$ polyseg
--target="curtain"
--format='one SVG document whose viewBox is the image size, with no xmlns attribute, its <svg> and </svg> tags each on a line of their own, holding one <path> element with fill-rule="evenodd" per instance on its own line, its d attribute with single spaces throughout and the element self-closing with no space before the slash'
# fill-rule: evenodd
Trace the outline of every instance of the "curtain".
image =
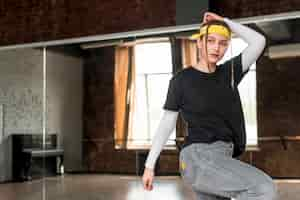
<svg viewBox="0 0 300 200">
<path fill-rule="evenodd" d="M 187 39 L 182 39 L 182 64 L 183 68 L 185 68 L 189 66 L 194 65 L 197 63 L 197 50 L 196 41 Z"/>
<path fill-rule="evenodd" d="M 134 141 L 132 140 L 134 139 L 132 134 L 133 132 L 132 128 L 133 126 L 133 122 L 135 110 L 135 103 L 136 89 L 135 84 L 136 86 L 136 73 L 135 56 L 135 52 L 133 47 L 130 47 L 129 60 L 130 60 L 129 65 L 130 73 L 129 71 L 130 76 L 129 80 L 130 80 L 129 84 L 130 92 L 129 97 L 130 101 L 128 111 L 128 118 L 129 116 L 128 125 L 128 131 L 127 144 Z M 126 146 L 127 148 L 127 145 Z"/>
<path fill-rule="evenodd" d="M 128 122 L 127 109 L 128 102 L 127 100 L 128 90 L 129 60 L 129 47 L 115 47 L 115 60 L 114 83 L 114 103 L 115 107 L 114 118 L 114 130 L 115 148 L 122 148 L 126 146 L 127 130 L 128 125 L 127 120 Z"/>
</svg>

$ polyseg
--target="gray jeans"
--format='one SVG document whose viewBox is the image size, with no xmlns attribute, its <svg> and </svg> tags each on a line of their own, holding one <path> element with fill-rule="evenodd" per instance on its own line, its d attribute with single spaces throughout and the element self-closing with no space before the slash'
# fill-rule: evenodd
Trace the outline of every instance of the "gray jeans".
<svg viewBox="0 0 300 200">
<path fill-rule="evenodd" d="M 184 182 L 191 186 L 195 192 L 199 200 L 208 200 L 229 199 L 233 198 L 236 200 L 276 200 L 278 194 L 277 187 L 270 176 L 269 176 L 261 170 L 242 161 L 232 158 L 233 146 L 232 142 L 217 141 L 211 144 L 205 143 L 194 143 L 182 149 L 179 156 L 181 176 Z"/>
</svg>

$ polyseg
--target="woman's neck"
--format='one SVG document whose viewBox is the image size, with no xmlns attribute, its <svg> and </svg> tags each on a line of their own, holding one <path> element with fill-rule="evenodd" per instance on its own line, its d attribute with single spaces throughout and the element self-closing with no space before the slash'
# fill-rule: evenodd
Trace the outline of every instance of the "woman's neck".
<svg viewBox="0 0 300 200">
<path fill-rule="evenodd" d="M 208 73 L 213 73 L 216 69 L 216 64 L 214 63 L 210 63 L 210 67 L 208 69 L 208 63 L 201 61 L 199 61 L 194 67 L 201 71 Z"/>
</svg>

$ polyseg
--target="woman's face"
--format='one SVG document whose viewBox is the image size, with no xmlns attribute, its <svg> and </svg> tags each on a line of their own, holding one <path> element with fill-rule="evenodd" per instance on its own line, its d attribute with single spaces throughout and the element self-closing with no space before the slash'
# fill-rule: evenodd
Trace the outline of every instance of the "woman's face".
<svg viewBox="0 0 300 200">
<path fill-rule="evenodd" d="M 208 33 L 207 44 L 208 62 L 211 63 L 216 63 L 220 60 L 221 60 L 225 53 L 229 45 L 229 39 L 226 37 L 217 33 L 210 33 L 209 35 Z M 204 36 L 197 40 L 197 45 L 200 50 L 199 53 L 200 59 L 206 59 L 205 40 L 205 34 Z"/>
</svg>

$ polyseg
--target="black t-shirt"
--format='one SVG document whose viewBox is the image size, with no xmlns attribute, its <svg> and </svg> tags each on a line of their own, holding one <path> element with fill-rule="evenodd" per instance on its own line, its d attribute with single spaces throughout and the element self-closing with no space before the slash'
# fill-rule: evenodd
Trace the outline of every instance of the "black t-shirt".
<svg viewBox="0 0 300 200">
<path fill-rule="evenodd" d="M 240 98 L 238 91 L 237 86 L 248 71 L 244 72 L 242 70 L 241 53 L 233 58 L 234 76 L 235 85 L 233 90 L 231 86 L 231 60 L 228 60 L 224 63 L 216 66 L 216 70 L 212 73 L 207 73 L 199 70 L 191 66 L 183 69 L 179 71 L 170 79 L 168 91 L 165 103 L 163 107 L 164 109 L 181 112 L 183 118 L 188 126 L 188 134 L 184 143 L 183 148 L 192 143 L 199 142 L 211 143 L 218 140 L 229 141 L 233 141 L 235 145 L 235 150 L 234 157 L 243 152 L 245 147 L 245 131 L 243 113 Z"/>
</svg>

